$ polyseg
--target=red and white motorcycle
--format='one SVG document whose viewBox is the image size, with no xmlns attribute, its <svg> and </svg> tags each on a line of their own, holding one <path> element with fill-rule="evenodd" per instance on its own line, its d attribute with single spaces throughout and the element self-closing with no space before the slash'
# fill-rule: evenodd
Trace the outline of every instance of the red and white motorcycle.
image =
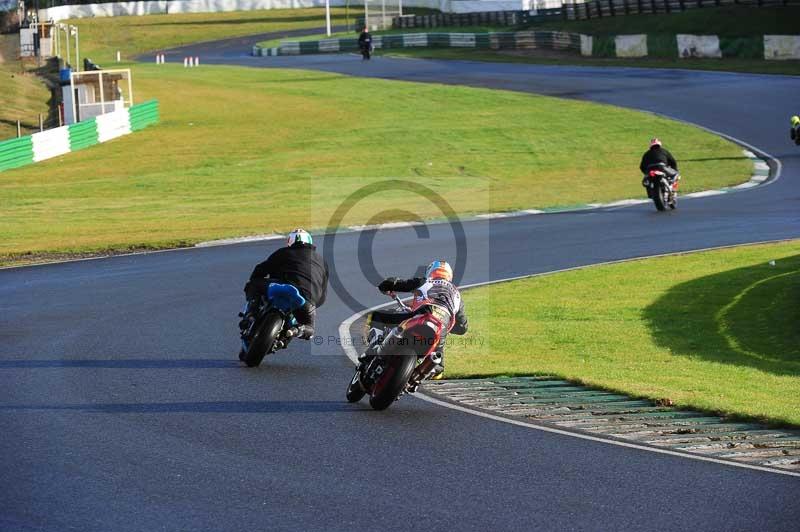
<svg viewBox="0 0 800 532">
<path fill-rule="evenodd" d="M 442 357 L 436 352 L 445 327 L 442 321 L 435 316 L 435 309 L 413 315 L 398 325 L 390 325 L 373 323 L 371 314 L 367 321 L 371 326 L 367 339 L 368 345 L 367 352 L 371 352 L 375 355 L 362 358 L 347 389 L 346 397 L 349 402 L 357 402 L 368 394 L 370 405 L 376 410 L 384 410 L 405 393 L 414 393 L 421 382 L 434 375 Z M 390 294 L 398 304 L 397 311 L 406 312 L 412 310 L 395 294 Z"/>
</svg>

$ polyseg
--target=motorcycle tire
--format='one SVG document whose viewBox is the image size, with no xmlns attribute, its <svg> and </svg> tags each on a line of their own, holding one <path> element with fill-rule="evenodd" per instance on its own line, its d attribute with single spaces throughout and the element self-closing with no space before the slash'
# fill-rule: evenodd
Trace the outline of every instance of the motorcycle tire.
<svg viewBox="0 0 800 532">
<path fill-rule="evenodd" d="M 366 392 L 362 386 L 360 382 L 360 369 L 356 369 L 355 373 L 353 378 L 349 384 L 346 393 L 346 398 L 348 402 L 353 403 L 360 401 L 364 396 Z"/>
<path fill-rule="evenodd" d="M 266 354 L 272 351 L 273 346 L 284 325 L 282 316 L 276 312 L 270 312 L 264 319 L 262 324 L 258 327 L 249 344 L 249 348 L 244 357 L 245 364 L 249 367 L 255 367 L 259 366 Z"/>
<path fill-rule="evenodd" d="M 658 211 L 665 211 L 667 206 L 668 198 L 668 191 L 665 190 L 663 186 L 659 185 L 653 194 L 652 198 L 655 206 Z"/>
<path fill-rule="evenodd" d="M 415 354 L 397 354 L 394 363 L 394 372 L 385 377 L 387 380 L 380 389 L 379 393 L 370 397 L 370 406 L 376 410 L 383 410 L 389 407 L 397 398 L 403 390 L 410 378 L 416 365 L 417 358 Z"/>
</svg>

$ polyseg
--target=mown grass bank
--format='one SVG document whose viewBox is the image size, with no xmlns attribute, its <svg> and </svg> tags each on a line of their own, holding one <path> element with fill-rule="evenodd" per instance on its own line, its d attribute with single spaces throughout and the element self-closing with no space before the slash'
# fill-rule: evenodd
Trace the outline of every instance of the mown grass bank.
<svg viewBox="0 0 800 532">
<path fill-rule="evenodd" d="M 751 246 L 601 266 L 465 291 L 473 339 L 483 339 L 483 345 L 454 343 L 447 356 L 447 376 L 451 378 L 494 375 L 551 374 L 591 385 L 688 407 L 755 418 L 776 424 L 800 424 L 800 240 L 785 243 Z"/>
<path fill-rule="evenodd" d="M 50 98 L 50 91 L 41 79 L 27 67 L 18 60 L 19 49 L 18 42 L 19 36 L 15 34 L 0 35 L 0 141 L 15 137 L 17 133 L 16 121 L 20 121 L 22 134 L 26 135 L 39 130 L 39 114 L 47 118 L 49 110 L 48 102 Z"/>
<path fill-rule="evenodd" d="M 169 65 L 138 65 L 133 74 L 138 99 L 158 98 L 163 121 L 157 126 L 111 142 L 36 165 L 1 174 L 0 185 L 0 255 L 7 262 L 26 252 L 70 251 L 83 252 L 139 246 L 165 246 L 231 236 L 278 232 L 298 226 L 323 227 L 346 193 L 366 183 L 390 177 L 417 180 L 439 192 L 459 214 L 576 204 L 642 196 L 638 164 L 648 138 L 657 134 L 683 162 L 684 190 L 699 190 L 747 181 L 752 167 L 738 146 L 695 128 L 647 114 L 607 106 L 509 92 L 451 86 L 350 78 L 329 73 L 218 67 L 185 68 Z M 396 194 L 375 197 L 343 223 L 363 223 L 373 215 L 366 206 L 398 202 Z M 421 216 L 441 216 L 436 207 L 421 198 L 403 199 L 404 207 Z M 594 153 L 590 170 L 576 153 Z"/>
</svg>

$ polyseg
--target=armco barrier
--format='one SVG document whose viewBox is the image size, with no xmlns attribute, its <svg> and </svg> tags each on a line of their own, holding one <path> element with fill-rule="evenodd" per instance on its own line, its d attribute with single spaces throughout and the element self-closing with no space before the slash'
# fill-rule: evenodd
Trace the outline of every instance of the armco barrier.
<svg viewBox="0 0 800 532">
<path fill-rule="evenodd" d="M 30 164 L 69 153 L 140 130 L 159 121 L 159 108 L 156 99 L 129 108 L 109 113 L 71 125 L 53 129 L 23 137 L 0 142 L 0 172 Z"/>
<path fill-rule="evenodd" d="M 442 47 L 496 49 L 525 49 L 540 48 L 547 49 L 581 51 L 581 34 L 547 31 L 521 31 L 515 32 L 468 33 L 421 33 L 377 35 L 373 37 L 373 48 L 378 49 L 393 49 L 415 47 Z M 296 55 L 307 54 L 349 52 L 358 50 L 357 39 L 347 38 L 345 39 L 328 39 L 320 41 L 282 41 L 278 47 L 264 48 L 257 45 L 253 47 L 253 55 L 258 56 Z"/>
<path fill-rule="evenodd" d="M 28 136 L 0 142 L 0 171 L 11 169 L 33 163 L 33 153 L 32 140 L 31 136 Z"/>
<path fill-rule="evenodd" d="M 520 31 L 514 32 L 470 33 L 421 33 L 377 35 L 373 37 L 374 49 L 391 49 L 415 47 L 443 47 L 489 49 L 539 49 L 574 51 L 586 56 L 632 58 L 648 57 L 681 58 L 800 59 L 800 36 L 772 35 L 744 37 L 719 37 L 715 35 L 644 35 L 603 35 L 593 36 L 552 31 Z M 253 48 L 253 56 L 268 56 L 346 52 L 357 51 L 357 40 L 353 38 L 316 41 L 284 41 L 276 48 L 262 48 L 257 45 Z"/>
</svg>

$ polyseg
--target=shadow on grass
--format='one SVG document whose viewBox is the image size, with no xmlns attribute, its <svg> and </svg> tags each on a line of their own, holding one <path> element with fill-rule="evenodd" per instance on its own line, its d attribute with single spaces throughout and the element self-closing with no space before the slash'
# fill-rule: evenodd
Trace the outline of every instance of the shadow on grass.
<svg viewBox="0 0 800 532">
<path fill-rule="evenodd" d="M 764 264 L 731 270 L 697 279 L 676 286 L 644 310 L 644 316 L 656 342 L 676 355 L 699 358 L 718 363 L 753 368 L 780 376 L 800 376 L 800 254 L 777 261 L 775 266 Z"/>
<path fill-rule="evenodd" d="M 699 158 L 694 158 L 688 159 L 683 157 L 680 162 L 705 162 L 709 161 L 732 160 L 744 160 L 749 158 L 742 155 L 743 156 L 729 157 L 721 157 Z"/>
</svg>

